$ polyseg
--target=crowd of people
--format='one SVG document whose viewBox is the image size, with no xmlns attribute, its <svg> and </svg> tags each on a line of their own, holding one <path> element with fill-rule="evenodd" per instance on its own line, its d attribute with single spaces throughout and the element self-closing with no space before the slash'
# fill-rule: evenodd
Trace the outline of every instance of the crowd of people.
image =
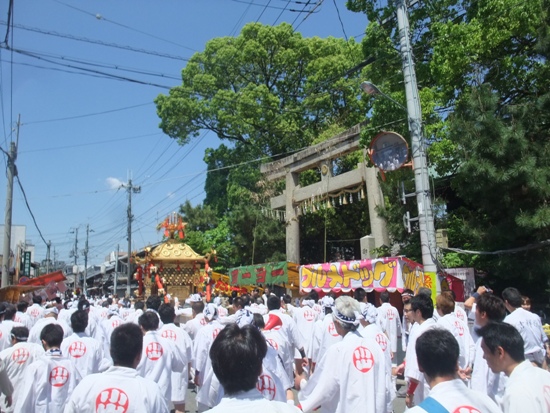
<svg viewBox="0 0 550 413">
<path fill-rule="evenodd" d="M 208 303 L 201 294 L 193 294 L 180 305 L 179 301 L 166 303 L 158 296 L 150 296 L 145 302 L 107 297 L 96 299 L 77 297 L 45 303 L 40 295 L 32 296 L 32 305 L 24 301 L 17 304 L 0 303 L 0 412 L 76 413 L 81 412 L 196 412 L 346 412 L 391 413 L 398 393 L 396 377 L 404 377 L 405 403 L 410 412 L 485 413 L 550 412 L 550 376 L 546 363 L 547 340 L 539 317 L 524 308 L 525 300 L 516 288 L 506 288 L 499 297 L 483 285 L 460 307 L 451 291 L 445 291 L 433 299 L 430 289 L 406 290 L 401 293 L 402 313 L 390 303 L 390 292 L 379 293 L 376 303 L 369 302 L 366 291 L 360 288 L 349 294 L 326 294 L 321 299 L 315 290 L 297 300 L 286 294 L 277 296 L 268 288 L 233 297 L 218 296 Z M 188 388 L 196 388 L 196 405 L 185 404 Z M 398 343 L 405 352 L 405 360 L 397 366 Z M 467 321 L 474 320 L 472 329 Z"/>
</svg>

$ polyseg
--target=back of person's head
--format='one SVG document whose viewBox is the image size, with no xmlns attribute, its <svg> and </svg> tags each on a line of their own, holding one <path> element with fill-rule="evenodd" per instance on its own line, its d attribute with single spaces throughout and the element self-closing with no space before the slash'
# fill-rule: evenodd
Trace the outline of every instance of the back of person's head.
<svg viewBox="0 0 550 413">
<path fill-rule="evenodd" d="M 17 311 L 25 313 L 28 307 L 28 303 L 25 301 L 19 301 L 17 304 Z"/>
<path fill-rule="evenodd" d="M 495 354 L 499 346 L 516 362 L 521 362 L 525 360 L 524 349 L 524 342 L 518 330 L 512 325 L 502 322 L 491 322 L 476 331 L 479 336 L 483 337 L 483 341 L 485 345 L 489 350 L 491 354 Z"/>
<path fill-rule="evenodd" d="M 141 329 L 133 323 L 125 323 L 115 328 L 111 335 L 110 352 L 114 365 L 119 366 L 133 368 L 135 367 L 134 363 L 139 354 L 141 356 L 143 345 L 143 335 Z"/>
<path fill-rule="evenodd" d="M 151 309 L 157 311 L 158 311 L 159 308 L 162 302 L 161 297 L 156 295 L 152 295 L 148 297 L 146 301 L 146 305 L 147 309 Z"/>
<path fill-rule="evenodd" d="M 388 291 L 384 291 L 380 293 L 380 301 L 383 303 L 388 303 L 390 300 L 390 295 Z"/>
<path fill-rule="evenodd" d="M 244 308 L 250 306 L 250 296 L 247 294 L 245 294 L 241 296 L 242 308 Z"/>
<path fill-rule="evenodd" d="M 264 319 L 262 315 L 258 313 L 254 313 L 253 316 L 253 320 L 252 324 L 256 327 L 260 329 L 262 329 L 265 327 L 265 323 Z"/>
<path fill-rule="evenodd" d="M 435 328 L 426 331 L 418 337 L 415 348 L 417 356 L 418 364 L 423 372 L 430 378 L 450 376 L 454 376 L 458 369 L 458 360 L 460 352 L 459 344 L 454 336 L 447 329 Z"/>
<path fill-rule="evenodd" d="M 13 320 L 17 312 L 17 308 L 12 304 L 7 304 L 4 316 L 5 321 L 6 320 Z"/>
<path fill-rule="evenodd" d="M 356 319 L 356 314 L 360 313 L 361 309 L 358 301 L 351 297 L 347 296 L 341 296 L 335 300 L 335 302 L 332 314 L 334 322 L 339 324 L 343 328 L 348 331 L 352 331 L 356 330 L 359 325 Z"/>
<path fill-rule="evenodd" d="M 193 302 L 191 305 L 192 310 L 195 314 L 199 314 L 203 312 L 205 307 L 205 303 L 203 301 L 199 301 L 197 302 Z"/>
<path fill-rule="evenodd" d="M 167 324 L 174 323 L 175 317 L 175 311 L 173 307 L 171 305 L 167 304 L 162 304 L 159 308 L 158 312 L 161 320 L 164 324 Z"/>
<path fill-rule="evenodd" d="M 282 301 L 286 304 L 291 304 L 292 301 L 292 297 L 288 294 L 284 294 L 281 298 Z"/>
<path fill-rule="evenodd" d="M 109 306 L 113 304 L 113 299 L 112 297 L 108 297 L 106 301 L 108 305 Z"/>
<path fill-rule="evenodd" d="M 89 301 L 85 299 L 81 300 L 79 300 L 77 308 L 79 309 L 77 310 L 89 310 L 91 305 Z"/>
<path fill-rule="evenodd" d="M 452 297 L 448 292 L 444 292 L 436 297 L 436 307 L 444 316 L 453 312 L 455 308 L 455 302 Z"/>
<path fill-rule="evenodd" d="M 424 295 L 430 297 L 432 296 L 432 291 L 430 288 L 426 287 L 420 287 L 418 290 L 416 295 Z"/>
<path fill-rule="evenodd" d="M 32 298 L 33 304 L 36 304 L 41 305 L 43 300 L 41 296 L 39 295 L 34 295 Z"/>
<path fill-rule="evenodd" d="M 319 295 L 317 291 L 313 290 L 309 293 L 309 297 L 312 301 L 313 299 L 315 303 L 317 303 L 319 299 Z"/>
<path fill-rule="evenodd" d="M 430 296 L 423 294 L 417 294 L 416 296 L 412 297 L 411 302 L 411 309 L 414 311 L 420 310 L 423 319 L 427 319 L 432 317 L 434 309 L 433 302 Z"/>
<path fill-rule="evenodd" d="M 360 287 L 361 288 L 357 288 L 354 292 L 354 298 L 359 302 L 363 302 L 367 295 L 366 291 L 364 289 Z"/>
<path fill-rule="evenodd" d="M 142 301 L 137 301 L 136 303 L 135 301 L 134 308 L 136 310 L 143 310 L 145 307 L 145 303 Z"/>
<path fill-rule="evenodd" d="M 512 287 L 507 287 L 509 288 L 504 289 L 502 293 L 502 296 L 503 300 L 508 302 L 508 304 L 514 308 L 520 308 L 523 302 L 521 294 L 516 288 Z"/>
<path fill-rule="evenodd" d="M 243 298 L 242 297 L 238 297 L 233 300 L 233 306 L 238 309 L 244 308 L 243 302 Z"/>
<path fill-rule="evenodd" d="M 28 339 L 29 334 L 29 330 L 27 327 L 21 326 L 17 326 L 19 327 L 13 327 L 11 331 L 11 336 L 12 340 L 13 338 L 18 342 L 26 342 Z"/>
<path fill-rule="evenodd" d="M 148 331 L 154 331 L 158 329 L 159 323 L 159 319 L 156 313 L 146 311 L 138 318 L 138 322 L 139 326 L 143 328 L 143 330 Z"/>
<path fill-rule="evenodd" d="M 506 308 L 503 300 L 497 296 L 490 293 L 484 293 L 477 298 L 476 302 L 476 306 L 477 310 L 481 313 L 486 313 L 486 317 L 491 321 L 496 321 L 500 322 L 503 321 L 506 315 Z"/>
<path fill-rule="evenodd" d="M 269 296 L 267 302 L 267 306 L 269 311 L 273 310 L 277 310 L 280 309 L 281 303 L 280 305 L 280 300 L 278 297 L 274 296 Z"/>
<path fill-rule="evenodd" d="M 72 313 L 70 320 L 72 329 L 76 333 L 83 333 L 87 327 L 89 320 L 89 316 L 87 311 L 83 310 L 78 310 Z"/>
<path fill-rule="evenodd" d="M 236 323 L 231 323 L 221 330 L 213 342 L 209 353 L 212 363 L 212 368 L 224 390 L 226 394 L 230 395 L 243 391 L 247 391 L 256 387 L 257 380 L 262 371 L 262 362 L 267 352 L 267 343 L 261 332 L 255 327 L 251 325 L 247 325 L 241 328 Z"/>
<path fill-rule="evenodd" d="M 40 334 L 40 340 L 45 342 L 50 348 L 55 347 L 59 347 L 63 340 L 64 332 L 62 328 L 59 324 L 52 323 L 45 326 L 42 330 Z"/>
</svg>

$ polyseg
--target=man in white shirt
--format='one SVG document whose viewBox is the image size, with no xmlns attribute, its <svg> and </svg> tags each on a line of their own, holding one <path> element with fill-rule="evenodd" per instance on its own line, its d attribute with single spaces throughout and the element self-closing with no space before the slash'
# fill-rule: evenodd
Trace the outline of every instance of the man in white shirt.
<svg viewBox="0 0 550 413">
<path fill-rule="evenodd" d="M 501 404 L 502 409 L 504 413 L 548 413 L 550 409 L 550 373 L 534 365 L 525 358 L 523 340 L 521 334 L 512 326 L 506 323 L 493 322 L 480 329 L 479 334 L 482 338 L 482 346 L 484 357 L 492 371 L 496 373 L 504 372 L 508 378 Z"/>
<path fill-rule="evenodd" d="M 452 333 L 443 329 L 432 329 L 423 333 L 416 341 L 415 345 L 419 368 L 424 373 L 426 380 L 431 387 L 430 396 L 423 400 L 419 405 L 412 408 L 407 412 L 414 413 L 423 413 L 437 411 L 499 413 L 499 408 L 488 396 L 476 391 L 468 389 L 458 376 L 459 345 Z M 437 405 L 441 410 L 435 410 Z"/>
<path fill-rule="evenodd" d="M 518 330 L 522 337 L 524 342 L 524 348 L 525 358 L 539 366 L 544 362 L 545 354 L 545 343 L 548 339 L 542 328 L 540 317 L 535 314 L 525 310 L 521 307 L 523 301 L 520 293 L 516 288 L 508 287 L 502 293 L 502 297 L 505 303 L 507 309 L 510 313 L 503 321 L 512 325 Z"/>
<path fill-rule="evenodd" d="M 237 324 L 233 323 L 226 326 L 217 336 L 212 345 L 209 353 L 214 373 L 222 386 L 225 394 L 220 403 L 208 412 L 215 413 L 257 412 L 266 413 L 297 413 L 301 412 L 293 405 L 278 401 L 271 401 L 263 397 L 256 387 L 263 369 L 262 362 L 267 352 L 267 342 L 256 327 L 248 325 L 241 328 Z"/>
<path fill-rule="evenodd" d="M 42 306 L 42 297 L 39 295 L 34 295 L 32 298 L 33 304 L 29 307 L 27 309 L 26 314 L 29 315 L 33 327 L 37 320 L 38 320 L 43 317 L 44 313 L 44 309 Z"/>
<path fill-rule="evenodd" d="M 389 339 L 392 356 L 397 352 L 397 343 L 398 337 L 401 333 L 401 324 L 399 312 L 395 307 L 390 304 L 390 295 L 388 291 L 383 291 L 380 295 L 380 300 L 381 306 L 377 308 L 378 318 L 378 323 L 381 328 Z"/>
<path fill-rule="evenodd" d="M 342 341 L 332 345 L 318 364 L 310 380 L 306 381 L 305 375 L 297 376 L 296 381 L 300 388 L 299 398 L 303 412 L 309 412 L 321 405 L 322 411 L 339 413 L 352 412 L 387 413 L 387 408 L 390 396 L 389 389 L 386 385 L 386 370 L 384 353 L 376 341 L 361 336 L 358 332 L 359 321 L 356 317 L 360 309 L 359 304 L 356 300 L 348 296 L 342 296 L 336 299 L 332 315 L 337 333 L 343 337 Z"/>
<path fill-rule="evenodd" d="M 193 318 L 184 324 L 183 329 L 188 333 L 192 340 L 194 340 L 198 331 L 209 323 L 205 318 L 203 313 L 205 305 L 199 295 L 198 297 L 198 301 L 190 301 L 191 305 Z"/>
<path fill-rule="evenodd" d="M 71 361 L 62 355 L 60 348 L 64 333 L 61 326 L 57 324 L 47 324 L 39 335 L 46 353 L 37 359 L 26 369 L 21 389 L 18 395 L 14 411 L 19 412 L 52 413 L 61 412 L 69 397 L 81 378 Z"/>
<path fill-rule="evenodd" d="M 82 380 L 74 391 L 65 408 L 64 413 L 72 413 L 121 412 L 135 413 L 139 412 L 148 413 L 169 413 L 168 407 L 163 394 L 157 383 L 139 376 L 135 369 L 141 359 L 143 344 L 143 334 L 139 327 L 132 323 L 128 323 L 116 328 L 112 334 L 110 352 L 114 365 L 105 372 L 91 375 Z"/>
<path fill-rule="evenodd" d="M 15 316 L 14 321 L 20 323 L 28 329 L 32 328 L 32 323 L 30 318 L 26 313 L 26 311 L 28 307 L 28 303 L 24 301 L 20 301 L 17 305 L 17 311 Z"/>
</svg>

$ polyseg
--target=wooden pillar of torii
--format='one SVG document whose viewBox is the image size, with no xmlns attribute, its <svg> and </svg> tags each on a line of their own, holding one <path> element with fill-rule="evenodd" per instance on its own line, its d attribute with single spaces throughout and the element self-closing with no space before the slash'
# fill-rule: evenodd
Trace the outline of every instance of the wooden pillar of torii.
<svg viewBox="0 0 550 413">
<path fill-rule="evenodd" d="M 287 261 L 300 264 L 300 235 L 298 217 L 300 213 L 298 205 L 314 196 L 334 193 L 365 183 L 367 195 L 372 236 L 374 237 L 375 247 L 385 245 L 389 246 L 389 238 L 385 220 L 380 217 L 376 211 L 377 207 L 384 207 L 383 196 L 377 178 L 378 169 L 374 167 L 367 167 L 364 162 L 359 163 L 356 169 L 336 176 L 332 175 L 332 164 L 333 160 L 360 149 L 359 142 L 362 122 L 328 140 L 312 146 L 285 158 L 269 163 L 261 165 L 261 171 L 269 181 L 286 179 L 286 187 L 282 194 L 271 198 L 271 209 L 285 209 L 286 219 L 286 249 Z M 321 168 L 321 181 L 302 188 L 299 184 L 299 173 L 314 168 Z"/>
</svg>

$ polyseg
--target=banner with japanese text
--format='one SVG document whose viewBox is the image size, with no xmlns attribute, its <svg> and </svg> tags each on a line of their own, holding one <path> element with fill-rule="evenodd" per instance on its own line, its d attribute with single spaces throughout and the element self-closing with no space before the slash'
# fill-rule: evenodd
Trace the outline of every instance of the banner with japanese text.
<svg viewBox="0 0 550 413">
<path fill-rule="evenodd" d="M 287 262 L 279 262 L 275 263 L 268 263 L 256 265 L 244 266 L 229 269 L 230 285 L 251 285 L 280 284 L 288 282 L 288 277 Z"/>
<path fill-rule="evenodd" d="M 391 292 L 409 288 L 416 291 L 425 284 L 423 265 L 402 257 L 388 257 L 386 258 L 333 262 L 300 266 L 299 270 L 300 278 L 300 291 L 307 292 L 314 290 L 321 290 L 325 292 L 334 291 L 342 291 L 347 292 L 361 287 L 369 292 L 375 290 L 380 291 L 387 290 Z"/>
</svg>

